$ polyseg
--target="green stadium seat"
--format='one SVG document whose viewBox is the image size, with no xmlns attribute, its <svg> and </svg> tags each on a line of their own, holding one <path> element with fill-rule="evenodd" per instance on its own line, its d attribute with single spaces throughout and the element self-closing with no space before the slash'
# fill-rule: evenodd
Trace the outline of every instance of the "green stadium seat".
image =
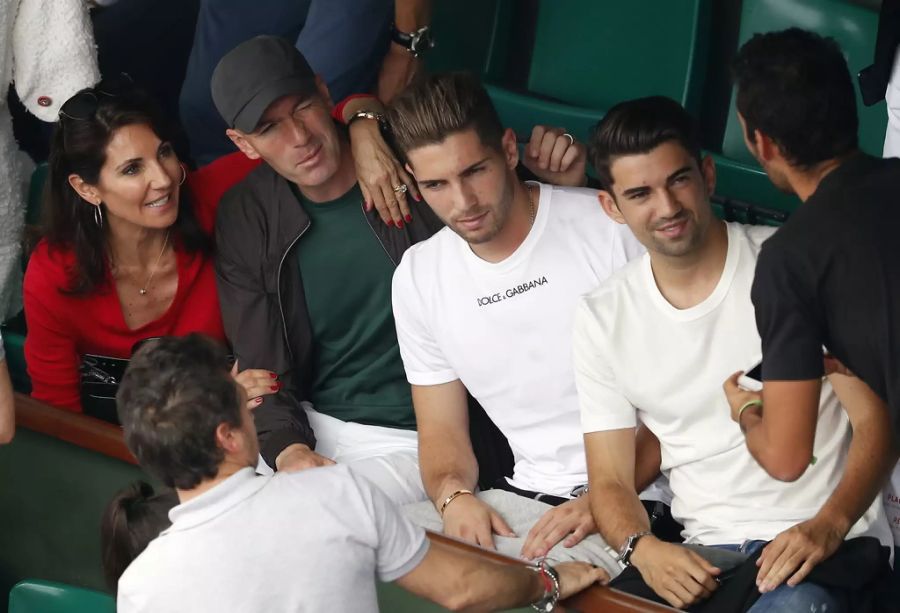
<svg viewBox="0 0 900 613">
<path fill-rule="evenodd" d="M 424 56 L 429 72 L 464 70 L 485 76 L 502 74 L 505 69 L 509 30 L 506 26 L 509 22 L 510 6 L 498 0 L 455 0 L 451 2 L 433 2 L 432 31 L 436 42 L 435 47 Z"/>
<path fill-rule="evenodd" d="M 55 582 L 35 580 L 24 580 L 15 585 L 9 595 L 9 613 L 115 613 L 115 602 L 111 595 L 96 591 Z"/>
<path fill-rule="evenodd" d="M 525 93 L 492 84 L 488 88 L 504 123 L 526 137 L 536 122 L 563 126 L 579 139 L 586 139 L 590 129 L 612 105 L 627 99 L 658 94 L 668 96 L 697 111 L 705 71 L 710 0 L 653 0 L 625 3 L 614 0 L 573 0 L 566 2 L 538 2 L 536 30 Z"/>
<path fill-rule="evenodd" d="M 845 52 L 852 76 L 872 62 L 878 17 L 877 12 L 846 0 L 743 0 L 739 44 L 743 44 L 756 33 L 783 30 L 794 26 L 804 28 L 835 39 Z M 733 91 L 722 147 L 722 156 L 716 156 L 720 179 L 717 194 L 791 212 L 800 202 L 795 196 L 783 194 L 767 183 L 760 168 L 745 146 L 741 127 L 735 111 L 735 95 Z M 872 107 L 864 107 L 857 90 L 858 107 L 860 118 L 860 145 L 863 150 L 880 156 L 887 121 L 884 102 Z"/>
</svg>

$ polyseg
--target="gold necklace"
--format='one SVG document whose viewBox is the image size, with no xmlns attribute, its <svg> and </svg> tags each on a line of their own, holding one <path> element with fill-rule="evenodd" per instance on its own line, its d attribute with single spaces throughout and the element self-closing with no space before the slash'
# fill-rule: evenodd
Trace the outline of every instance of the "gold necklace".
<svg viewBox="0 0 900 613">
<path fill-rule="evenodd" d="M 526 185 L 526 189 L 527 189 L 530 207 L 530 226 L 533 226 L 535 221 L 536 211 L 534 202 L 532 186 L 530 185 Z"/>
<path fill-rule="evenodd" d="M 151 271 L 143 287 L 139 288 L 139 294 L 144 297 L 147 293 L 147 290 L 155 274 L 158 267 L 159 262 L 166 248 L 168 242 L 169 234 L 169 230 L 167 230 L 165 237 L 163 246 Z"/>
</svg>

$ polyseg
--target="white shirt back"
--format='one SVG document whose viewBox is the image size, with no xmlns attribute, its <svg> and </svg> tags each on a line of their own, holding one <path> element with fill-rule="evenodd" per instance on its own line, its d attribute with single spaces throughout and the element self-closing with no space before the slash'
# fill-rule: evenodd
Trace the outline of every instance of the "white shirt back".
<svg viewBox="0 0 900 613">
<path fill-rule="evenodd" d="M 836 487 L 844 469 L 851 432 L 848 420 L 827 380 L 823 386 L 814 451 L 817 460 L 796 483 L 783 483 L 769 477 L 747 451 L 743 434 L 733 419 L 721 385 L 734 371 L 750 366 L 761 357 L 761 342 L 757 331 L 750 291 L 760 244 L 774 232 L 774 228 L 728 224 L 728 251 L 722 276 L 709 298 L 689 309 L 676 309 L 659 293 L 648 255 L 629 264 L 581 303 L 575 319 L 575 363 L 584 432 L 591 432 L 634 427 L 638 418 L 661 440 L 662 466 L 674 495 L 671 514 L 684 525 L 686 541 L 704 544 L 733 544 L 756 539 L 770 540 L 782 531 L 815 515 Z M 891 542 L 880 498 L 850 532 L 850 537 L 869 533 L 885 543 Z"/>
<path fill-rule="evenodd" d="M 378 612 L 375 580 L 393 581 L 413 570 L 425 556 L 429 547 L 424 531 L 410 523 L 379 490 L 341 465 L 259 477 L 247 467 L 198 497 L 174 508 L 170 513 L 171 524 L 128 568 L 119 581 L 117 610 L 121 613 L 138 612 L 300 612 L 334 611 L 352 613 Z"/>
<path fill-rule="evenodd" d="M 575 307 L 579 298 L 644 249 L 627 229 L 612 222 L 601 210 L 595 190 L 540 186 L 540 200 L 534 223 L 525 241 L 504 261 L 491 264 L 477 257 L 465 241 L 447 228 L 407 251 L 393 279 L 393 305 L 400 347 L 408 380 L 415 385 L 436 385 L 460 379 L 508 439 L 516 461 L 512 485 L 523 489 L 563 496 L 588 481 L 571 360 L 571 329 Z"/>
</svg>

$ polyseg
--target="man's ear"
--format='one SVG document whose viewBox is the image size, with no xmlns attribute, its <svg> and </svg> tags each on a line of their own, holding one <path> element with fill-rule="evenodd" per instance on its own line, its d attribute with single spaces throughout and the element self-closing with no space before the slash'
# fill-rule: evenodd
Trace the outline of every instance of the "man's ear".
<svg viewBox="0 0 900 613">
<path fill-rule="evenodd" d="M 518 164 L 519 160 L 519 155 L 515 132 L 511 128 L 507 128 L 504 132 L 501 141 L 502 148 L 507 164 L 510 169 L 514 170 Z"/>
<path fill-rule="evenodd" d="M 90 204 L 96 206 L 100 205 L 101 201 L 102 200 L 96 187 L 87 183 L 77 174 L 70 174 L 67 179 L 70 186 L 81 198 Z"/>
<path fill-rule="evenodd" d="M 227 454 L 233 454 L 238 450 L 239 446 L 238 440 L 239 436 L 239 430 L 224 422 L 218 425 L 215 431 L 217 445 Z"/>
<path fill-rule="evenodd" d="M 330 111 L 333 107 L 333 102 L 327 85 L 325 81 L 317 74 L 315 78 L 316 83 L 316 87 L 319 94 L 325 102 Z"/>
<path fill-rule="evenodd" d="M 757 129 L 753 134 L 753 141 L 761 162 L 770 162 L 779 157 L 783 157 L 780 146 L 770 137 L 764 134 Z"/>
<path fill-rule="evenodd" d="M 230 128 L 226 130 L 226 135 L 237 147 L 247 157 L 252 160 L 259 159 L 261 156 L 252 144 L 247 139 L 244 133 L 238 130 Z"/>
<path fill-rule="evenodd" d="M 716 166 L 712 156 L 706 155 L 701 160 L 700 170 L 706 186 L 708 195 L 711 195 L 715 193 L 716 181 Z"/>
<path fill-rule="evenodd" d="M 411 166 L 407 161 L 404 165 L 405 170 L 414 178 L 412 179 L 416 179 L 415 174 Z"/>
<path fill-rule="evenodd" d="M 605 190 L 600 190 L 598 193 L 598 199 L 603 210 L 611 219 L 620 224 L 626 224 L 624 217 L 623 217 L 613 194 Z"/>
</svg>

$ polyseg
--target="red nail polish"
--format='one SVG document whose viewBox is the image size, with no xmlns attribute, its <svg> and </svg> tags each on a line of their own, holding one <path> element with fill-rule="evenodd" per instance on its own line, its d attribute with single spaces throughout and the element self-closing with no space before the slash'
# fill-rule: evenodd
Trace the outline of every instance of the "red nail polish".
<svg viewBox="0 0 900 613">
<path fill-rule="evenodd" d="M 263 398 L 259 397 L 254 400 L 254 401 L 257 405 L 258 404 L 262 403 Z"/>
<path fill-rule="evenodd" d="M 398 229 L 402 229 L 403 227 L 403 221 L 399 221 L 395 222 Z"/>
<path fill-rule="evenodd" d="M 421 202 L 422 198 L 420 195 L 416 194 L 415 196 L 414 194 L 414 200 L 417 202 Z"/>
<path fill-rule="evenodd" d="M 405 221 L 408 223 L 412 221 L 412 216 L 409 214 L 408 213 L 405 217 Z"/>
<path fill-rule="evenodd" d="M 280 385 L 278 384 L 274 385 L 273 385 L 269 388 L 273 391 L 277 391 L 280 389 Z"/>
<path fill-rule="evenodd" d="M 273 379 L 277 379 L 277 374 L 272 372 L 270 372 L 270 377 Z"/>
</svg>

